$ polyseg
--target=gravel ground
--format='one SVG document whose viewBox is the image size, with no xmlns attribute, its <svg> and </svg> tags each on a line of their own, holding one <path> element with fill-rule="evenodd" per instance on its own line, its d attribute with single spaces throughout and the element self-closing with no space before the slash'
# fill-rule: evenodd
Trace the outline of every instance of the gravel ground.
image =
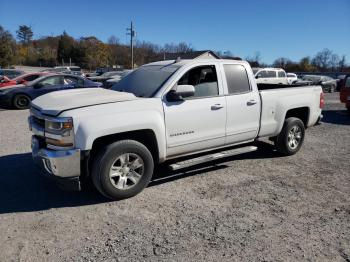
<svg viewBox="0 0 350 262">
<path fill-rule="evenodd" d="M 269 143 L 261 142 L 259 151 L 235 157 L 174 174 L 164 171 L 158 171 L 156 180 L 137 197 L 117 202 L 109 202 L 94 191 L 73 193 L 61 191 L 51 182 L 38 175 L 31 161 L 30 148 L 30 135 L 26 121 L 28 111 L 0 110 L 0 261 L 159 261 L 163 260 L 180 261 L 350 261 L 350 117 L 345 114 L 343 105 L 338 103 L 339 93 L 326 95 L 327 102 L 324 112 L 324 123 L 308 129 L 304 146 L 298 154 L 290 157 L 280 157 L 273 151 Z"/>
</svg>

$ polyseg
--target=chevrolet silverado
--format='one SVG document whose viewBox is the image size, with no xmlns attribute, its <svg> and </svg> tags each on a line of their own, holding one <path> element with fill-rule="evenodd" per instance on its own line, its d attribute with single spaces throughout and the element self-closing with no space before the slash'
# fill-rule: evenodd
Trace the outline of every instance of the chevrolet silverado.
<svg viewBox="0 0 350 262">
<path fill-rule="evenodd" d="M 32 154 L 35 163 L 40 166 L 46 175 L 56 178 L 59 184 L 73 190 L 80 190 L 82 181 L 91 180 L 100 193 L 111 199 L 121 199 L 134 196 L 146 187 L 151 180 L 156 165 L 166 162 L 173 171 L 179 169 L 225 157 L 253 151 L 257 149 L 253 142 L 259 138 L 268 137 L 273 141 L 278 152 L 284 155 L 294 155 L 303 145 L 306 128 L 315 125 L 320 118 L 324 100 L 321 86 L 304 86 L 262 85 L 260 89 L 256 83 L 252 69 L 246 61 L 203 59 L 190 60 L 162 61 L 144 65 L 128 75 L 108 90 L 99 88 L 82 89 L 53 92 L 35 99 L 30 110 L 29 124 L 32 131 Z"/>
</svg>

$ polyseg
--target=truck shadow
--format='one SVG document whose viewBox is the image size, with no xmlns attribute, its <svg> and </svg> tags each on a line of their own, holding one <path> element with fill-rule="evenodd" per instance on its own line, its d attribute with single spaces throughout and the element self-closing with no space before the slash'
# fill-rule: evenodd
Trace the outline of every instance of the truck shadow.
<svg viewBox="0 0 350 262">
<path fill-rule="evenodd" d="M 34 165 L 30 153 L 9 155 L 0 157 L 0 165 L 1 169 L 0 176 L 0 214 L 6 213 L 27 212 L 32 212 L 46 210 L 53 208 L 70 207 L 89 205 L 108 202 L 109 200 L 100 195 L 96 190 L 90 188 L 81 192 L 68 192 L 60 190 L 52 181 L 41 176 Z M 260 150 L 242 155 L 230 157 L 174 172 L 169 171 L 164 165 L 157 169 L 149 186 L 155 186 L 198 174 L 219 170 L 228 167 L 225 163 L 236 160 L 243 159 L 254 159 L 278 157 L 276 153 L 271 150 L 270 145 L 267 144 L 262 146 Z"/>
<path fill-rule="evenodd" d="M 344 125 L 350 125 L 350 116 L 347 110 L 324 110 L 322 111 L 323 117 L 322 122 L 326 123 Z"/>
</svg>

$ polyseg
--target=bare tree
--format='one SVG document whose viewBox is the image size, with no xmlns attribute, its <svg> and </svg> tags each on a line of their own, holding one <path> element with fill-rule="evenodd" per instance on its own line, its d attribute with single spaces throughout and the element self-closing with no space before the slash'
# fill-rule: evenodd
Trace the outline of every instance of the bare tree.
<svg viewBox="0 0 350 262">
<path fill-rule="evenodd" d="M 114 35 L 112 35 L 108 38 L 107 43 L 110 45 L 118 45 L 120 42 L 119 38 L 118 38 Z"/>
<path fill-rule="evenodd" d="M 338 70 L 342 72 L 343 72 L 346 66 L 346 56 L 344 55 L 342 55 L 338 62 Z"/>
<path fill-rule="evenodd" d="M 165 44 L 163 48 L 164 52 L 171 53 L 185 53 L 189 52 L 194 51 L 194 49 L 191 44 L 188 44 L 184 42 L 181 42 L 177 44 L 173 43 L 169 43 Z"/>
<path fill-rule="evenodd" d="M 292 61 L 290 59 L 283 57 L 279 57 L 281 58 L 277 58 L 273 63 L 273 66 L 276 67 L 286 69 L 287 65 L 292 64 Z"/>
<path fill-rule="evenodd" d="M 336 54 L 332 54 L 330 58 L 329 64 L 331 68 L 331 71 L 336 71 L 338 69 L 339 61 L 339 56 Z"/>
<path fill-rule="evenodd" d="M 330 50 L 326 48 L 324 49 L 316 54 L 316 55 L 312 60 L 312 64 L 319 68 L 321 70 L 325 70 L 331 66 L 331 58 L 333 54 L 334 53 Z"/>
<path fill-rule="evenodd" d="M 261 65 L 261 55 L 259 51 L 256 51 L 254 55 L 255 56 L 249 57 L 251 56 L 246 57 L 246 59 L 250 64 L 253 67 L 260 67 Z"/>
</svg>

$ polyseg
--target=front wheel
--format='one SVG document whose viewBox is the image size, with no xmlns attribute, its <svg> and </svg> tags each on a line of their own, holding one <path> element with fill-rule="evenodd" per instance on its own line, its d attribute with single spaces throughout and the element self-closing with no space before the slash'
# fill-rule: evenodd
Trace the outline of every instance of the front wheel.
<svg viewBox="0 0 350 262">
<path fill-rule="evenodd" d="M 13 107 L 17 109 L 27 109 L 29 108 L 31 99 L 26 95 L 24 94 L 19 94 L 15 96 L 13 100 Z"/>
<path fill-rule="evenodd" d="M 300 119 L 293 117 L 289 117 L 291 118 L 286 119 L 284 123 L 283 127 L 279 135 L 274 140 L 277 151 L 284 155 L 288 156 L 289 155 L 293 155 L 299 151 L 303 143 L 305 135 L 305 128 L 303 123 Z"/>
<path fill-rule="evenodd" d="M 100 193 L 109 198 L 116 200 L 128 198 L 134 196 L 143 190 L 148 184 L 152 177 L 154 168 L 154 164 L 152 155 L 148 149 L 142 144 L 133 140 L 123 140 L 121 141 L 115 142 L 103 148 L 97 155 L 92 164 L 92 179 L 93 183 Z"/>
</svg>

